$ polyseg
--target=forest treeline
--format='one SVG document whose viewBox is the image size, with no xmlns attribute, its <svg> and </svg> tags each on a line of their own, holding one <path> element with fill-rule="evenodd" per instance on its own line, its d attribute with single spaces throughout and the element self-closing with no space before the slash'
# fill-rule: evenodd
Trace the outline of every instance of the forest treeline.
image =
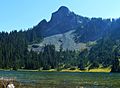
<svg viewBox="0 0 120 88">
<path fill-rule="evenodd" d="M 66 68 L 73 69 L 78 68 L 82 70 L 86 69 L 90 70 L 88 69 L 103 67 L 110 67 L 112 68 L 112 72 L 119 72 L 120 70 L 119 62 L 120 54 L 120 46 L 119 35 L 116 34 L 113 38 L 113 35 L 111 39 L 110 37 L 108 38 L 106 37 L 102 39 L 97 41 L 97 44 L 90 48 L 91 49 L 86 49 L 81 52 L 79 51 L 71 51 L 69 50 L 63 51 L 62 46 L 59 51 L 56 51 L 54 45 L 45 45 L 42 52 L 35 52 L 31 50 L 29 52 L 28 49 L 28 45 L 31 44 L 32 44 L 43 41 L 42 40 L 42 36 L 41 38 L 40 33 L 38 30 L 34 30 L 30 29 L 26 31 L 13 31 L 9 33 L 5 32 L 1 32 L 0 35 L 0 68 L 3 69 L 11 69 L 15 70 L 20 69 L 41 69 L 45 70 L 54 69 L 60 70 L 63 69 L 68 69 Z"/>
</svg>

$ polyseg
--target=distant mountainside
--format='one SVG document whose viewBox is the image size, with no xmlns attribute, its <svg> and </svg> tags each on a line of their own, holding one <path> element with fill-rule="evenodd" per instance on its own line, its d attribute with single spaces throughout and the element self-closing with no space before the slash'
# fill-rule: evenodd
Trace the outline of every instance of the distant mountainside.
<svg viewBox="0 0 120 88">
<path fill-rule="evenodd" d="M 116 29 L 118 27 L 119 19 L 110 19 L 94 18 L 90 18 L 77 15 L 75 13 L 70 11 L 67 7 L 63 6 L 61 6 L 56 12 L 52 13 L 52 16 L 49 22 L 45 21 L 47 20 L 42 20 L 39 24 L 32 29 L 33 30 L 40 31 L 40 33 L 43 39 L 43 41 L 38 44 L 38 48 L 29 47 L 29 49 L 33 49 L 33 50 L 37 51 L 41 50 L 42 46 L 49 44 L 51 44 L 55 45 L 55 46 L 58 51 L 61 46 L 62 46 L 64 50 L 68 49 L 69 50 L 78 50 L 80 51 L 87 48 L 91 48 L 88 46 L 87 45 L 91 43 L 92 44 L 98 40 L 104 37 L 109 35 L 112 30 L 112 29 Z M 67 38 L 66 36 L 67 34 Z"/>
<path fill-rule="evenodd" d="M 46 20 L 42 20 L 37 26 L 41 31 L 43 37 L 48 37 L 53 35 L 60 34 L 67 32 L 71 30 L 76 30 L 76 34 L 77 33 L 79 32 L 79 36 L 81 36 L 81 37 L 88 33 L 90 34 L 91 32 L 92 36 L 88 39 L 86 39 L 86 41 L 95 40 L 99 38 L 104 34 L 106 34 L 104 33 L 109 31 L 106 29 L 109 29 L 111 25 L 111 21 L 110 19 L 94 18 L 90 18 L 77 15 L 73 12 L 70 11 L 67 7 L 63 6 L 62 6 L 58 9 L 59 10 L 53 13 L 52 14 L 51 20 L 48 23 Z"/>
</svg>

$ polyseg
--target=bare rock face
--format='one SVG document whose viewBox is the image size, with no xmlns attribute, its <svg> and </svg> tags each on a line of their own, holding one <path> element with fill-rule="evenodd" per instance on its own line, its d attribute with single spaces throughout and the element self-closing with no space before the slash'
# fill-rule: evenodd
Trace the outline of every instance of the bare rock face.
<svg viewBox="0 0 120 88">
<path fill-rule="evenodd" d="M 61 20 L 66 20 L 64 19 L 71 15 L 71 13 L 67 7 L 62 6 L 62 7 L 59 8 L 58 11 L 57 11 L 53 13 L 52 12 L 52 16 L 51 19 L 49 23 L 51 24 L 49 25 L 57 24 L 61 22 L 63 21 Z"/>
<path fill-rule="evenodd" d="M 53 36 L 51 35 L 61 34 L 67 32 L 76 28 L 83 22 L 81 22 L 83 18 L 83 17 L 77 15 L 70 11 L 67 7 L 63 6 L 62 6 L 58 9 L 59 10 L 53 13 L 52 12 L 52 16 L 49 22 L 47 22 L 44 20 L 43 20 L 38 24 L 42 24 L 37 26 L 41 27 L 39 28 L 43 28 L 40 30 L 42 30 L 42 34 L 44 37 Z"/>
</svg>

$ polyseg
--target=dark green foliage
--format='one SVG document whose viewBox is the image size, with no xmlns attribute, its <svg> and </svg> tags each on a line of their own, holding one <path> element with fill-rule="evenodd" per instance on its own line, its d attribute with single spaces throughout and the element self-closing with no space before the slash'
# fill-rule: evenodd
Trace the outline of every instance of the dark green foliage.
<svg viewBox="0 0 120 88">
<path fill-rule="evenodd" d="M 76 70 L 76 68 L 75 67 L 71 67 L 70 70 Z"/>
<path fill-rule="evenodd" d="M 89 51 L 86 49 L 84 50 L 81 52 L 80 52 L 77 62 L 78 60 L 78 68 L 81 68 L 79 69 L 83 70 L 86 69 L 84 68 L 88 66 L 87 65 L 88 61 L 89 63 L 88 56 Z"/>
<path fill-rule="evenodd" d="M 32 42 L 27 38 L 32 35 L 29 34 L 28 35 L 26 34 L 32 30 L 27 30 L 29 31 L 22 31 L 16 32 L 18 31 L 13 31 L 9 33 L 1 32 L 0 35 L 0 68 L 6 69 L 5 68 L 9 69 L 12 68 L 15 70 L 17 70 L 19 68 L 25 68 L 25 62 L 28 58 L 29 54 L 27 47 L 28 49 L 28 43 L 30 43 Z M 41 37 L 36 37 L 40 39 L 38 40 L 41 40 Z M 35 37 L 34 40 L 31 41 L 35 41 L 36 41 Z M 35 36 L 35 34 L 34 35 L 33 33 L 31 34 Z"/>
<path fill-rule="evenodd" d="M 23 66 L 22 62 L 24 57 L 25 52 L 27 49 L 27 43 L 24 39 L 21 32 L 19 32 L 19 35 L 17 31 L 12 31 L 14 32 L 10 32 L 10 34 L 2 32 L 0 35 L 0 58 L 1 66 L 0 68 L 11 68 L 15 67 L 13 68 L 18 68 Z"/>
<path fill-rule="evenodd" d="M 43 70 L 48 70 L 52 68 L 50 66 L 46 64 L 45 66 L 44 64 Z"/>
<path fill-rule="evenodd" d="M 118 58 L 115 58 L 113 61 L 112 67 L 110 68 L 112 68 L 111 71 L 112 72 L 120 72 L 120 67 Z"/>
<path fill-rule="evenodd" d="M 91 63 L 96 63 L 96 61 L 100 64 L 101 64 L 105 67 L 107 67 L 112 64 L 112 60 L 114 59 L 114 53 L 113 55 L 114 51 L 113 48 L 114 42 L 110 41 L 112 40 L 105 39 L 101 39 L 103 40 L 99 40 L 96 45 L 91 48 L 90 52 L 88 57 Z"/>
<path fill-rule="evenodd" d="M 90 65 L 89 69 L 99 68 L 99 63 L 98 62 L 94 62 Z"/>
</svg>

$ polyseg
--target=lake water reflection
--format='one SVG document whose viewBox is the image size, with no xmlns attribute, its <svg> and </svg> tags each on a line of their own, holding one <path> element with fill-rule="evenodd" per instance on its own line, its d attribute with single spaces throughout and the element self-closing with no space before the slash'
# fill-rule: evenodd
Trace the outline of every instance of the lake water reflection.
<svg viewBox="0 0 120 88">
<path fill-rule="evenodd" d="M 0 71 L 0 77 L 11 78 L 16 78 L 16 80 L 25 85 L 29 85 L 33 87 L 34 88 L 120 88 L 120 73 L 86 73 L 72 72 L 74 73 L 70 72 L 37 72 L 21 71 Z"/>
</svg>

